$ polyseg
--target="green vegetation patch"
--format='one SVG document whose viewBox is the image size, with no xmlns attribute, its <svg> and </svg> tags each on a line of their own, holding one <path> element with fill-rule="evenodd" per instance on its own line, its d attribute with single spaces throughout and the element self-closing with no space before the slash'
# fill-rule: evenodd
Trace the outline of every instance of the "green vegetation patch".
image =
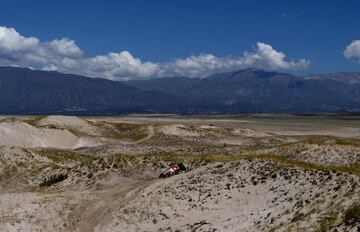
<svg viewBox="0 0 360 232">
<path fill-rule="evenodd" d="M 0 174 L 0 182 L 3 181 L 5 181 L 14 177 L 19 174 L 19 171 L 17 167 L 15 166 L 11 165 L 9 166 L 5 166 Z"/>
<path fill-rule="evenodd" d="M 360 146 L 360 141 L 359 139 L 351 138 L 342 138 L 330 136 L 310 136 L 309 138 L 304 141 L 310 144 L 327 145 L 335 145 L 354 146 Z"/>
<path fill-rule="evenodd" d="M 296 160 L 286 157 L 280 155 L 272 154 L 264 154 L 250 153 L 246 153 L 248 154 L 244 154 L 240 155 L 240 157 L 245 158 L 255 158 L 259 159 L 275 161 L 284 165 L 288 167 L 298 167 L 309 170 L 333 171 L 336 171 L 349 173 L 357 175 L 360 175 L 360 166 L 359 164 L 355 164 L 348 166 L 329 166 L 312 163 L 301 161 Z"/>
<path fill-rule="evenodd" d="M 56 162 L 73 161 L 78 162 L 84 165 L 91 163 L 95 158 L 93 157 L 80 154 L 74 151 L 63 150 L 51 149 L 35 149 L 37 150 L 33 150 L 38 154 Z"/>
<path fill-rule="evenodd" d="M 126 123 L 113 123 L 112 122 L 111 127 L 102 126 L 102 127 L 106 132 L 105 131 L 105 136 L 110 137 L 115 139 L 131 141 L 137 141 L 145 138 L 149 135 L 149 131 L 147 126 L 143 125 Z M 97 124 L 97 126 L 101 126 L 101 124 Z"/>
<path fill-rule="evenodd" d="M 64 181 L 68 176 L 65 174 L 61 173 L 59 174 L 55 174 L 48 177 L 43 180 L 39 185 L 41 187 L 48 187 L 60 182 Z"/>
<path fill-rule="evenodd" d="M 337 219 L 337 213 L 334 212 L 330 212 L 325 215 L 322 216 L 320 221 L 319 222 L 319 231 L 328 231 L 334 227 Z"/>
<path fill-rule="evenodd" d="M 144 163 L 150 163 L 154 165 L 155 166 L 162 162 L 171 163 L 185 163 L 190 164 L 196 166 L 203 164 L 218 162 L 222 162 L 224 163 L 233 161 L 241 159 L 242 158 L 238 155 L 228 154 L 216 154 L 206 153 L 202 154 L 184 153 L 167 152 L 164 152 L 160 153 L 156 153 L 152 154 L 144 155 L 143 160 L 144 158 Z"/>
<path fill-rule="evenodd" d="M 302 161 L 294 160 L 290 158 L 279 155 L 273 154 L 258 154 L 253 152 L 240 154 L 230 154 L 222 153 L 224 154 L 210 153 L 202 153 L 198 154 L 190 153 L 164 152 L 154 153 L 143 155 L 120 154 L 114 155 L 118 167 L 124 167 L 130 163 L 137 164 L 141 159 L 146 164 L 151 164 L 156 167 L 160 162 L 175 163 L 186 163 L 191 164 L 196 166 L 205 164 L 209 163 L 220 162 L 224 163 L 231 162 L 244 159 L 258 159 L 268 161 L 272 161 L 280 164 L 287 167 L 296 168 L 300 168 L 308 170 L 327 171 L 333 171 L 349 173 L 357 175 L 360 175 L 360 165 L 356 164 L 349 166 L 328 166 L 306 162 Z"/>
<path fill-rule="evenodd" d="M 345 224 L 350 225 L 354 225 L 360 223 L 360 203 L 355 203 L 348 208 L 347 208 L 344 214 L 344 220 Z"/>
</svg>

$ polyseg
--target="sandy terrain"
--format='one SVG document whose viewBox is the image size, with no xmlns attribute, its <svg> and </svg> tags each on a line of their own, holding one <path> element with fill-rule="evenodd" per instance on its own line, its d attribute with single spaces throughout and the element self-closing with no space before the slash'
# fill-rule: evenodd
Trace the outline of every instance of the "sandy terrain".
<svg viewBox="0 0 360 232">
<path fill-rule="evenodd" d="M 98 136 L 102 135 L 101 134 L 101 133 L 96 126 L 93 125 L 84 119 L 78 118 L 79 117 L 69 116 L 66 117 L 62 116 L 48 116 L 46 117 L 38 119 L 40 120 L 35 121 L 35 125 L 40 126 L 52 126 L 58 128 L 64 128 L 69 129 L 73 131 L 80 132 L 87 135 Z"/>
<path fill-rule="evenodd" d="M 178 125 L 168 125 L 162 126 L 162 127 L 159 131 L 164 134 L 167 135 L 173 135 L 182 137 L 186 137 L 190 136 L 191 137 L 195 137 L 199 136 L 199 133 L 195 131 L 191 130 L 191 128 L 185 126 L 180 124 L 176 124 Z"/>
<path fill-rule="evenodd" d="M 0 117 L 0 232 L 17 231 L 175 231 L 350 231 L 355 232 L 360 230 L 360 132 L 357 118 L 312 118 L 287 116 L 205 117 L 154 116 L 100 117 L 85 118 L 81 117 L 50 116 L 46 117 Z M 182 161 L 188 170 L 182 174 L 159 180 L 158 175 L 165 165 L 170 165 Z"/>
<path fill-rule="evenodd" d="M 360 118 L 357 116 L 320 116 L 306 117 L 286 115 L 249 115 L 227 116 L 200 116 L 196 117 L 174 116 L 167 116 L 165 117 L 160 115 L 148 117 L 144 117 L 140 115 L 136 115 L 131 117 L 110 117 L 106 120 L 117 122 L 134 122 L 143 123 L 166 124 L 181 124 L 187 126 L 202 126 L 213 125 L 217 127 L 230 128 L 252 129 L 263 132 L 272 133 L 277 133 L 285 135 L 326 135 L 344 137 L 353 137 L 360 138 Z"/>
<path fill-rule="evenodd" d="M 78 141 L 78 138 L 70 132 L 66 130 L 39 128 L 34 127 L 26 123 L 20 122 L 2 122 L 0 125 L 0 145 L 4 146 L 6 145 L 10 146 L 29 147 L 46 147 L 69 148 L 74 148 Z"/>
</svg>

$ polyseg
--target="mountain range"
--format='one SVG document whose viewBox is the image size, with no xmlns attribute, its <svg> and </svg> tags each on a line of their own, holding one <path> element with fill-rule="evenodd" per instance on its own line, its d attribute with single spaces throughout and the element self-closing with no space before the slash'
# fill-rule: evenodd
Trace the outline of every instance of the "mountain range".
<svg viewBox="0 0 360 232">
<path fill-rule="evenodd" d="M 86 115 L 136 113 L 158 113 L 175 111 L 183 103 L 177 98 L 161 92 L 151 91 L 143 91 L 129 85 L 121 83 L 98 78 L 90 78 L 76 75 L 66 74 L 55 72 L 31 70 L 26 68 L 0 67 L 0 114 L 57 114 Z"/>
<path fill-rule="evenodd" d="M 62 114 L 85 115 L 107 115 L 131 113 L 165 113 L 188 114 L 215 113 L 321 113 L 325 112 L 342 113 L 355 113 L 360 112 L 360 73 L 344 72 L 318 75 L 298 76 L 290 74 L 252 69 L 247 69 L 234 72 L 220 73 L 201 79 L 197 78 L 179 77 L 154 78 L 147 80 L 135 80 L 124 82 L 119 82 L 56 72 L 33 70 L 27 68 L 9 67 L 0 67 L 0 114 Z"/>
<path fill-rule="evenodd" d="M 189 113 L 194 112 L 199 113 L 204 112 L 233 113 L 308 113 L 335 112 L 360 112 L 360 73 L 353 73 L 347 72 L 319 75 L 297 76 L 290 74 L 251 69 L 247 69 L 234 72 L 222 73 L 216 74 L 203 79 L 192 79 L 184 77 L 173 77 L 143 81 L 130 81 L 129 84 L 143 91 L 161 91 L 170 95 L 178 96 L 186 98 L 191 104 L 187 109 Z"/>
</svg>

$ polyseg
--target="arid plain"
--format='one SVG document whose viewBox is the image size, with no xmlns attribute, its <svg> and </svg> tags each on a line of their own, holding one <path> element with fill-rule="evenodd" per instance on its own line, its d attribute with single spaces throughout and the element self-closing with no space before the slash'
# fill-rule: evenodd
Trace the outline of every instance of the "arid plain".
<svg viewBox="0 0 360 232">
<path fill-rule="evenodd" d="M 360 227 L 360 116 L 324 116 L 258 115 L 208 116 L 135 115 L 118 117 L 32 116 L 0 116 L 0 231 L 167 231 L 358 231 Z M 158 179 L 159 174 L 165 166 L 183 162 L 188 170 L 170 178 Z"/>
</svg>

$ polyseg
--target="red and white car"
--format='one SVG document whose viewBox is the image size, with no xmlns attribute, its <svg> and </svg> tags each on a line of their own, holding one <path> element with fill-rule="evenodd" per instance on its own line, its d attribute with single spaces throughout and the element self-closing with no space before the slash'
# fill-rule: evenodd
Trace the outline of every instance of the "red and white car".
<svg viewBox="0 0 360 232">
<path fill-rule="evenodd" d="M 173 175 L 179 174 L 180 171 L 186 171 L 186 167 L 181 163 L 177 164 L 171 167 L 167 168 L 162 172 L 161 173 L 159 176 L 159 178 L 164 178 L 169 177 Z"/>
</svg>

